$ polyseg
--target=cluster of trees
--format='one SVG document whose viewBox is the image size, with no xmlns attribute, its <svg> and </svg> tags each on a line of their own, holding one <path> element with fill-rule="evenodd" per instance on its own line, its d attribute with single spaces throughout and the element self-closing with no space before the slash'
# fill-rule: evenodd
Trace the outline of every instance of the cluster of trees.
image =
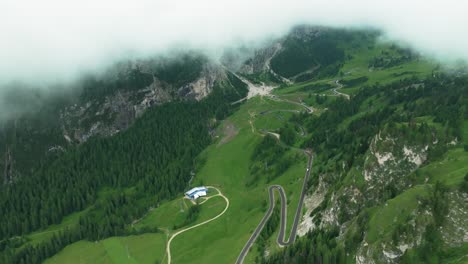
<svg viewBox="0 0 468 264">
<path fill-rule="evenodd" d="M 346 263 L 346 256 L 344 248 L 339 245 L 336 239 L 339 234 L 339 230 L 332 230 L 328 231 L 320 230 L 315 230 L 310 232 L 304 237 L 295 242 L 292 246 L 289 246 L 284 250 L 277 253 L 273 254 L 266 259 L 262 260 L 261 264 L 289 263 L 293 264 L 310 263 L 315 263 L 319 264 L 324 263 Z"/>
<path fill-rule="evenodd" d="M 283 42 L 283 50 L 275 56 L 271 61 L 271 66 L 274 71 L 280 75 L 289 78 L 318 66 L 321 68 L 314 72 L 315 77 L 319 75 L 320 71 L 324 71 L 324 75 L 329 75 L 336 74 L 339 70 L 339 65 L 345 60 L 345 54 L 343 49 L 339 48 L 339 44 L 343 41 L 342 37 L 338 31 L 323 31 L 315 37 L 310 39 L 302 38 L 292 34 Z M 308 34 L 304 32 L 298 34 Z"/>
<path fill-rule="evenodd" d="M 341 80 L 341 83 L 346 86 L 350 87 L 362 84 L 368 81 L 368 77 L 366 76 L 356 78 L 347 80 Z"/>
<path fill-rule="evenodd" d="M 380 55 L 375 56 L 371 59 L 369 63 L 369 67 L 384 68 L 388 68 L 396 66 L 412 60 L 418 57 L 414 52 L 409 49 L 405 49 L 392 45 L 391 47 L 391 51 L 386 50 L 382 50 Z"/>
<path fill-rule="evenodd" d="M 160 64 L 155 67 L 155 75 L 159 79 L 168 83 L 172 84 L 176 87 L 179 87 L 184 84 L 189 83 L 196 80 L 200 75 L 202 71 L 204 66 L 208 61 L 206 57 L 200 54 L 193 54 L 187 53 L 175 59 L 163 60 L 164 63 Z"/>
<path fill-rule="evenodd" d="M 197 203 L 196 205 L 190 207 L 186 216 L 186 217 L 183 222 L 179 225 L 174 225 L 173 228 L 174 230 L 191 224 L 195 222 L 197 220 L 200 213 L 201 208 L 200 207 Z"/>
<path fill-rule="evenodd" d="M 423 206 L 428 206 L 432 213 L 433 221 L 427 225 L 420 245 L 410 250 L 406 251 L 402 258 L 402 263 L 441 263 L 441 259 L 443 242 L 440 231 L 440 228 L 444 222 L 449 209 L 449 202 L 446 197 L 447 187 L 440 182 L 436 182 L 429 199 L 423 203 Z"/>
<path fill-rule="evenodd" d="M 320 105 L 321 105 L 327 102 L 328 98 L 326 95 L 324 95 L 316 94 L 315 98 L 315 102 Z M 311 98 L 311 93 L 310 96 Z"/>
<path fill-rule="evenodd" d="M 326 158 L 331 158 L 339 154 L 343 155 L 346 164 L 349 169 L 356 159 L 363 154 L 368 148 L 371 138 L 386 126 L 394 127 L 398 124 L 409 124 L 409 129 L 416 124 L 415 118 L 423 116 L 433 117 L 433 122 L 440 123 L 444 128 L 442 133 L 437 134 L 437 138 L 443 143 L 447 143 L 455 139 L 462 139 L 463 120 L 468 119 L 468 112 L 466 108 L 466 98 L 468 98 L 468 89 L 467 80 L 463 78 L 450 79 L 451 77 L 441 75 L 424 81 L 411 78 L 387 85 L 374 85 L 370 87 L 364 87 L 350 100 L 339 98 L 328 105 L 328 110 L 319 117 L 304 114 L 294 118 L 306 124 L 307 130 L 313 132 L 311 137 L 305 142 L 304 146 L 313 148 L 324 154 Z M 338 130 L 336 129 L 344 120 L 353 116 L 364 109 L 365 104 L 369 109 L 357 117 L 353 118 L 346 129 Z M 381 107 L 368 105 L 372 98 L 380 98 L 384 103 Z M 428 129 L 429 124 L 424 124 L 420 128 L 427 137 L 427 130 L 436 133 L 436 129 L 432 126 Z M 441 151 L 437 156 L 444 153 Z"/>
<path fill-rule="evenodd" d="M 129 228 L 128 224 L 132 222 L 147 211 L 147 208 L 154 205 L 154 201 L 152 201 L 152 197 L 147 195 L 141 195 L 135 192 L 123 191 L 115 190 L 114 193 L 108 195 L 105 198 L 97 200 L 92 207 L 84 216 L 80 217 L 77 229 L 75 230 L 79 235 L 80 238 L 85 238 L 89 240 L 99 240 L 107 237 L 120 235 L 131 234 L 135 232 L 135 230 Z"/>
<path fill-rule="evenodd" d="M 280 175 L 286 171 L 289 167 L 292 161 L 286 154 L 287 148 L 284 146 L 280 145 L 275 137 L 271 135 L 266 135 L 262 140 L 255 148 L 251 158 L 250 175 L 246 184 L 247 186 L 251 186 L 256 183 L 262 177 L 269 181 Z"/>
<path fill-rule="evenodd" d="M 284 127 L 280 128 L 279 132 L 281 141 L 288 145 L 293 145 L 295 141 L 297 132 L 294 126 L 290 124 L 286 124 Z"/>
<path fill-rule="evenodd" d="M 332 85 L 327 83 L 322 83 L 324 84 L 310 84 L 305 86 L 300 89 L 300 91 L 308 92 L 312 92 L 319 93 L 330 89 L 334 87 Z"/>
<path fill-rule="evenodd" d="M 268 240 L 278 228 L 281 220 L 280 215 L 280 207 L 281 209 L 279 202 L 277 202 L 273 210 L 272 214 L 259 235 L 255 243 L 256 243 L 258 251 L 260 254 L 261 259 L 265 259 L 263 254 L 265 251 L 266 245 Z M 257 257 L 256 262 L 257 263 L 261 262 L 260 261 Z"/>
<path fill-rule="evenodd" d="M 412 58 L 411 57 L 403 56 L 399 56 L 395 57 L 391 56 L 377 56 L 373 58 L 372 58 L 369 63 L 369 67 L 382 68 L 388 68 L 396 66 L 412 60 Z"/>
<path fill-rule="evenodd" d="M 464 177 L 464 179 L 460 187 L 460 190 L 463 192 L 468 193 L 468 172 Z"/>
</svg>

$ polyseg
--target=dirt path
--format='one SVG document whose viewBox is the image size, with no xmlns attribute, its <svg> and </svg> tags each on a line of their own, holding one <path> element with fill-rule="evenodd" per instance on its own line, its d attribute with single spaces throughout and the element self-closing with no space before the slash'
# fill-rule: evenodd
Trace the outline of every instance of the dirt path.
<svg viewBox="0 0 468 264">
<path fill-rule="evenodd" d="M 219 196 L 223 198 L 226 202 L 226 206 L 224 210 L 221 213 L 214 217 L 203 222 L 187 228 L 181 230 L 173 234 L 169 239 L 167 243 L 166 251 L 168 262 L 168 264 L 172 263 L 171 262 L 171 255 L 170 246 L 173 239 L 177 236 L 185 232 L 203 225 L 215 220 L 220 217 L 226 212 L 229 207 L 230 203 L 228 198 L 222 194 L 222 193 L 218 188 L 211 186 L 207 186 L 207 188 L 209 188 L 214 189 L 218 191 L 218 194 L 209 197 L 204 200 L 201 204 L 205 203 L 208 200 L 214 197 Z"/>
<path fill-rule="evenodd" d="M 255 129 L 252 119 L 256 118 L 255 117 L 255 114 L 250 112 L 249 110 L 249 125 L 250 123 L 252 133 L 255 133 Z"/>
<path fill-rule="evenodd" d="M 276 140 L 280 140 L 280 134 L 268 131 L 267 133 L 274 136 L 276 138 L 278 139 Z"/>
</svg>

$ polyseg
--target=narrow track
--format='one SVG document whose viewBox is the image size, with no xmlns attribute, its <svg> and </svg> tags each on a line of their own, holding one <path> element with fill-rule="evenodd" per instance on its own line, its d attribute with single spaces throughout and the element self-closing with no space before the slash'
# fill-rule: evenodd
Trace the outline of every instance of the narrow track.
<svg viewBox="0 0 468 264">
<path fill-rule="evenodd" d="M 271 217 L 275 204 L 274 193 L 276 189 L 279 192 L 281 201 L 281 221 L 280 230 L 278 235 L 277 240 L 278 245 L 282 246 L 286 246 L 292 244 L 296 238 L 296 234 L 298 226 L 301 216 L 304 199 L 307 191 L 307 183 L 309 178 L 312 165 L 313 157 L 311 152 L 305 150 L 304 152 L 308 157 L 308 164 L 304 178 L 302 189 L 292 226 L 290 234 L 288 240 L 285 240 L 286 234 L 287 206 L 287 201 L 285 192 L 282 186 L 278 185 L 273 185 L 269 187 L 269 207 L 266 213 L 253 233 L 245 245 L 237 259 L 236 264 L 242 264 L 250 249 L 251 248 L 269 219 Z"/>
<path fill-rule="evenodd" d="M 226 202 L 226 206 L 224 210 L 219 214 L 214 217 L 203 222 L 187 228 L 181 230 L 173 234 L 169 239 L 167 243 L 166 250 L 166 252 L 168 260 L 168 264 L 172 263 L 171 262 L 171 255 L 170 246 L 173 239 L 177 236 L 185 232 L 203 225 L 215 220 L 220 217 L 226 212 L 229 207 L 230 203 L 228 198 L 222 194 L 222 193 L 218 188 L 210 186 L 207 186 L 207 188 L 211 188 L 217 190 L 218 192 L 219 193 L 210 197 L 202 203 L 206 202 L 209 199 L 213 197 L 219 196 L 223 198 Z"/>
</svg>

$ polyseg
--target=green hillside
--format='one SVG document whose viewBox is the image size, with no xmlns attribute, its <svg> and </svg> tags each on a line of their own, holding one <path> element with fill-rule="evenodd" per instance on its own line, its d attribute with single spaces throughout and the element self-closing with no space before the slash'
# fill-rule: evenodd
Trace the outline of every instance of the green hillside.
<svg viewBox="0 0 468 264">
<path fill-rule="evenodd" d="M 29 177 L 1 187 L 0 202 L 0 263 L 148 263 L 210 263 L 234 263 L 268 208 L 268 186 L 281 185 L 287 194 L 286 237 L 291 231 L 307 166 L 306 148 L 313 152 L 313 162 L 299 229 L 306 229 L 293 245 L 285 247 L 278 246 L 280 203 L 245 259 L 244 263 L 462 263 L 467 261 L 468 248 L 464 236 L 468 230 L 466 203 L 468 196 L 468 75 L 447 73 L 435 62 L 403 47 L 377 40 L 380 33 L 373 31 L 355 31 L 304 26 L 296 28 L 281 40 L 282 49 L 272 58 L 269 78 L 275 74 L 293 81 L 287 84 L 275 77 L 278 85 L 269 95 L 253 97 L 240 103 L 232 104 L 247 95 L 247 85 L 233 73 L 227 72 L 225 81 L 217 85 L 209 96 L 199 101 L 178 100 L 151 107 L 126 130 L 110 137 L 93 137 L 85 143 L 68 147 L 64 153 L 40 159 L 39 165 L 34 165 Z M 152 65 L 162 81 L 179 85 L 193 80 L 203 69 L 206 57 L 187 56 L 173 63 Z M 194 203 L 182 197 L 185 190 L 201 185 L 210 186 L 208 196 Z M 261 78 L 255 74 L 246 76 L 259 86 Z M 144 83 L 145 77 L 130 79 Z"/>
</svg>

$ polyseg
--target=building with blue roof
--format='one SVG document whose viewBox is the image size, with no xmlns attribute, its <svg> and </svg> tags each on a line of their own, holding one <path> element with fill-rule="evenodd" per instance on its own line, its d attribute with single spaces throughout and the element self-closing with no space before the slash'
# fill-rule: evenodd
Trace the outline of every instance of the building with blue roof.
<svg viewBox="0 0 468 264">
<path fill-rule="evenodd" d="M 208 190 L 206 187 L 202 186 L 198 187 L 193 188 L 185 193 L 186 197 L 192 200 L 196 200 L 197 198 L 202 197 L 207 195 Z"/>
</svg>

